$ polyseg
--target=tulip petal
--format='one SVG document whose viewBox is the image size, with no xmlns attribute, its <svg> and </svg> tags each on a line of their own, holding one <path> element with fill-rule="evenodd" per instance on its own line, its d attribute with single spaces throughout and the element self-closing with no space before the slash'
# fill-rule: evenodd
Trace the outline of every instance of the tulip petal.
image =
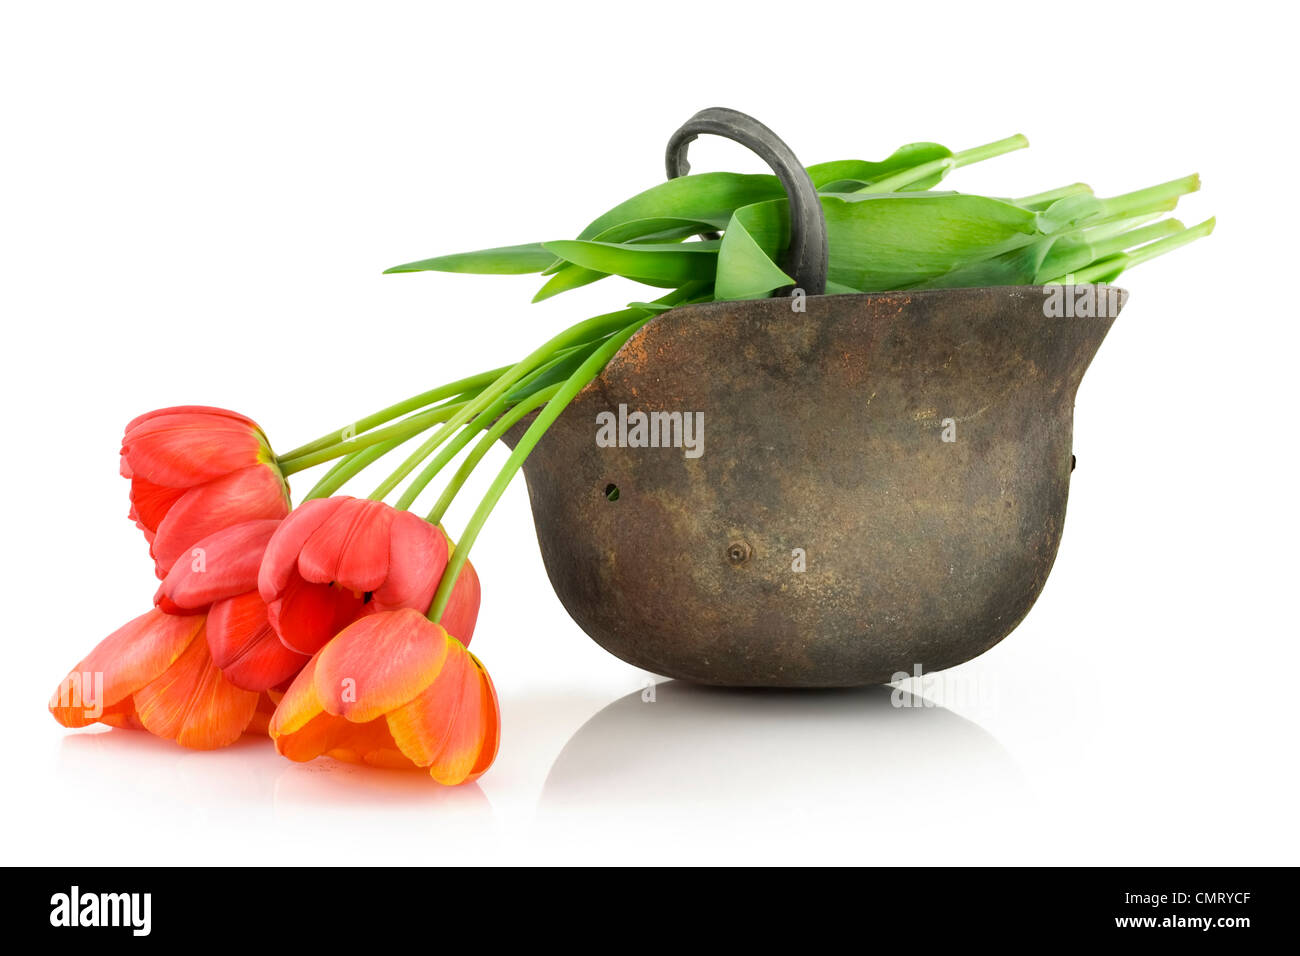
<svg viewBox="0 0 1300 956">
<path fill-rule="evenodd" d="M 397 511 L 381 502 L 358 499 L 346 499 L 342 505 L 319 527 L 303 545 L 298 561 L 299 571 L 305 579 L 318 583 L 337 582 L 340 586 L 360 592 L 373 591 L 383 585 L 389 573 L 390 533 Z"/>
<path fill-rule="evenodd" d="M 251 722 L 258 703 L 258 693 L 238 688 L 225 679 L 213 662 L 205 640 L 193 640 L 182 655 L 160 676 L 133 694 L 135 706 L 140 721 L 147 730 L 158 736 L 174 740 L 183 746 L 195 749 L 212 749 L 228 745 L 238 739 Z"/>
<path fill-rule="evenodd" d="M 68 727 L 83 727 L 102 719 L 96 711 L 105 712 L 160 675 L 179 658 L 202 632 L 203 617 L 168 615 L 153 609 L 127 623 L 99 643 L 60 684 L 49 704 L 55 720 Z"/>
<path fill-rule="evenodd" d="M 456 581 L 439 622 L 450 635 L 460 641 L 463 645 L 468 646 L 473 635 L 480 607 L 481 587 L 479 579 L 471 562 L 466 560 Z"/>
<path fill-rule="evenodd" d="M 364 723 L 354 723 L 342 717 L 330 717 L 335 724 L 335 735 L 330 748 L 325 751 L 326 755 L 342 761 L 392 769 L 416 769 L 415 764 L 399 750 L 385 720 L 381 718 Z"/>
<path fill-rule="evenodd" d="M 321 712 L 295 733 L 276 738 L 276 748 L 281 755 L 296 762 L 306 762 L 321 756 L 328 756 L 342 761 L 393 769 L 412 769 L 416 766 L 398 748 L 383 718 L 361 724 L 354 723 L 344 718 Z"/>
<path fill-rule="evenodd" d="M 482 691 L 481 707 L 485 716 L 483 734 L 483 742 L 477 759 L 467 781 L 475 780 L 489 768 L 495 760 L 499 749 L 500 737 L 500 714 L 499 703 L 494 685 L 488 673 L 476 656 L 471 653 L 470 658 L 480 673 L 480 680 Z"/>
<path fill-rule="evenodd" d="M 137 716 L 132 698 L 128 697 L 114 706 L 106 708 L 99 722 L 118 729 L 145 730 Z"/>
<path fill-rule="evenodd" d="M 445 630 L 414 609 L 403 609 L 364 617 L 343 630 L 320 653 L 315 671 L 316 693 L 325 711 L 359 723 L 371 721 L 410 701 L 436 678 L 449 651 Z"/>
<path fill-rule="evenodd" d="M 422 766 L 428 766 L 437 758 L 447 741 L 461 705 L 460 697 L 470 669 L 468 658 L 461 654 L 449 653 L 440 674 L 422 693 L 405 705 L 388 714 L 389 725 L 399 746 L 413 761 Z"/>
<path fill-rule="evenodd" d="M 197 541 L 187 554 L 178 559 L 167 574 L 157 592 L 155 602 L 168 613 L 203 609 L 213 602 L 256 590 L 260 566 L 268 542 L 281 522 L 277 519 L 264 519 L 244 522 L 225 528 Z"/>
<path fill-rule="evenodd" d="M 417 765 L 429 767 L 431 776 L 439 783 L 453 785 L 465 782 L 473 774 L 483 772 L 495 754 L 498 723 L 495 692 L 485 693 L 485 684 L 489 683 L 486 673 L 457 640 L 447 638 L 447 659 L 435 680 L 415 699 L 388 714 L 389 727 L 398 746 Z"/>
<path fill-rule="evenodd" d="M 121 453 L 133 475 L 159 485 L 174 487 L 188 487 L 216 479 L 228 473 L 255 464 L 264 445 L 259 431 L 247 423 L 221 415 L 202 413 L 179 412 L 156 415 L 129 426 L 124 436 Z"/>
<path fill-rule="evenodd" d="M 150 550 L 163 577 L 178 558 L 207 536 L 236 524 L 259 519 L 276 519 L 285 517 L 289 510 L 287 489 L 277 469 L 267 464 L 254 464 L 218 479 L 190 489 L 173 505 L 159 525 Z"/>
<path fill-rule="evenodd" d="M 259 575 L 258 588 L 265 602 L 271 604 L 288 585 L 292 577 L 299 576 L 298 561 L 302 547 L 321 525 L 350 499 L 341 497 L 307 500 L 286 517 L 268 543 Z M 332 579 L 326 578 L 323 584 Z"/>
<path fill-rule="evenodd" d="M 284 590 L 281 597 L 267 605 L 268 620 L 287 648 L 305 654 L 312 654 L 327 644 L 330 639 L 364 613 L 366 609 L 363 597 L 334 585 L 310 583 L 295 575 Z"/>
<path fill-rule="evenodd" d="M 414 766 L 399 750 L 382 718 L 360 725 L 325 712 L 318 697 L 315 684 L 318 655 L 312 658 L 282 697 L 271 719 L 268 730 L 279 754 L 297 762 L 304 762 L 325 755 L 352 762 L 362 762 L 381 767 L 408 768 Z"/>
<path fill-rule="evenodd" d="M 151 543 L 156 530 L 168 512 L 185 493 L 189 489 L 168 487 L 151 483 L 142 478 L 133 477 L 129 496 L 131 504 L 129 516 L 146 535 Z"/>
<path fill-rule="evenodd" d="M 387 577 L 372 588 L 376 609 L 413 608 L 422 613 L 427 611 L 447 563 L 448 549 L 445 536 L 436 526 L 411 513 L 385 508 L 393 515 L 386 550 Z"/>
<path fill-rule="evenodd" d="M 308 655 L 297 653 L 284 645 L 268 621 L 266 605 L 255 590 L 214 603 L 208 615 L 206 633 L 209 649 L 215 664 L 232 684 L 246 690 L 263 691 L 276 686 L 298 672 L 308 660 Z"/>
<path fill-rule="evenodd" d="M 270 723 L 269 732 L 273 739 L 290 736 L 298 732 L 316 717 L 324 712 L 315 688 L 314 678 L 318 655 L 309 660 L 280 698 Z"/>
<path fill-rule="evenodd" d="M 253 420 L 237 412 L 227 409 L 212 406 L 196 405 L 187 405 L 162 408 L 149 411 L 131 420 L 124 429 L 124 434 L 128 434 L 137 427 L 144 423 L 163 416 L 186 415 L 209 415 L 232 419 L 236 421 L 248 424 L 261 435 L 261 429 Z"/>
<path fill-rule="evenodd" d="M 478 764 L 492 721 L 484 707 L 483 680 L 485 673 L 479 670 L 467 651 L 463 651 L 468 664 L 461 676 L 459 688 L 449 684 L 445 690 L 448 695 L 456 694 L 459 698 L 458 706 L 442 747 L 428 769 L 434 780 L 445 785 L 455 785 L 466 782 Z"/>
<path fill-rule="evenodd" d="M 292 733 L 276 735 L 272 729 L 272 736 L 278 753 L 295 762 L 307 762 L 323 755 L 335 746 L 341 727 L 348 723 L 343 719 L 327 714 L 321 711 Z M 271 725 L 274 729 L 275 722 L 273 717 Z"/>
</svg>

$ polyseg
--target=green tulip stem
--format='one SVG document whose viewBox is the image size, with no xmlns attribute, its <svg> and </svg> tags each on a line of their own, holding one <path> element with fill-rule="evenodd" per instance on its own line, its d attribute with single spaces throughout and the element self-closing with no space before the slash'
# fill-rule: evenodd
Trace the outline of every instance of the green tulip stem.
<svg viewBox="0 0 1300 956">
<path fill-rule="evenodd" d="M 471 422 L 462 427 L 451 441 L 442 446 L 421 472 L 415 477 L 403 492 L 394 506 L 399 510 L 409 510 L 418 496 L 448 462 L 469 444 L 476 434 L 504 412 L 507 406 L 507 398 L 501 397 Z M 385 493 L 386 482 L 375 491 L 381 499 Z"/>
<path fill-rule="evenodd" d="M 279 456 L 281 463 L 341 444 L 371 429 L 450 397 L 476 391 L 489 384 L 511 367 L 504 367 L 485 372 L 436 387 L 375 412 L 343 428 L 334 430 L 319 438 Z"/>
<path fill-rule="evenodd" d="M 549 400 L 518 442 L 471 517 L 444 572 L 428 614 L 430 620 L 437 622 L 442 616 L 458 576 L 480 531 L 515 474 L 546 431 L 583 387 L 600 373 L 608 362 L 634 333 L 653 316 L 643 316 L 606 340 L 569 377 Z"/>
<path fill-rule="evenodd" d="M 1028 140 L 1022 135 L 1018 134 L 997 141 L 956 153 L 949 157 L 935 160 L 902 170 L 855 190 L 859 193 L 888 193 L 897 191 L 926 178 L 1029 146 Z"/>
<path fill-rule="evenodd" d="M 303 500 L 327 497 L 333 494 L 349 480 L 370 465 L 403 443 L 407 439 L 395 438 L 369 447 L 353 453 L 339 460 L 318 482 L 308 493 Z"/>
<path fill-rule="evenodd" d="M 426 520 L 435 524 L 440 523 L 452 501 L 467 480 L 473 470 L 501 436 L 525 416 L 547 402 L 564 386 L 560 383 L 540 390 L 515 406 L 495 421 L 467 456 L 428 515 Z"/>
<path fill-rule="evenodd" d="M 339 442 L 331 446 L 290 459 L 286 458 L 279 460 L 280 471 L 286 476 L 316 465 L 349 455 L 360 450 L 398 438 L 406 440 L 453 416 L 468 403 L 469 399 L 462 396 L 460 400 L 446 403 L 415 414 L 386 427 L 377 428 Z"/>
<path fill-rule="evenodd" d="M 374 500 L 381 500 L 390 492 L 459 428 L 489 408 L 513 386 L 526 376 L 554 358 L 560 351 L 606 335 L 627 324 L 629 320 L 644 316 L 643 310 L 627 309 L 594 317 L 578 323 L 554 337 L 517 363 L 455 412 L 391 474 L 376 489 L 370 497 Z"/>
</svg>

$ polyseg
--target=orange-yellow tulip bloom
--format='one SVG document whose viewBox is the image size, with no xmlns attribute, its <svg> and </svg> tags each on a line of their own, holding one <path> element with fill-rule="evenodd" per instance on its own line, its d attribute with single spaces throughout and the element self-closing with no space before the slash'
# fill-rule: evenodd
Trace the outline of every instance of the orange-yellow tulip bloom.
<svg viewBox="0 0 1300 956">
<path fill-rule="evenodd" d="M 139 728 L 194 749 L 213 749 L 233 743 L 254 721 L 262 695 L 233 686 L 213 663 L 204 634 L 206 615 L 168 615 L 156 608 L 122 626 L 97 645 L 58 686 L 49 704 L 52 715 L 66 727 L 77 728 L 100 722 L 111 726 Z"/>
<path fill-rule="evenodd" d="M 268 729 L 279 753 L 295 761 L 306 761 L 322 755 L 380 766 L 427 768 L 435 781 L 452 786 L 479 777 L 494 761 L 499 741 L 499 708 L 493 683 L 480 662 L 442 627 L 411 608 L 368 615 L 348 626 L 314 655 L 282 697 Z"/>
</svg>

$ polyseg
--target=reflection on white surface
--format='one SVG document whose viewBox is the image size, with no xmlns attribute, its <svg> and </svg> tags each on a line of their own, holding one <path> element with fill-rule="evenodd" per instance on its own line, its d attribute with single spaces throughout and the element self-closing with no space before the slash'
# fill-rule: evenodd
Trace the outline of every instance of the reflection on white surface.
<svg viewBox="0 0 1300 956">
<path fill-rule="evenodd" d="M 505 741 L 501 761 L 482 782 L 455 788 L 438 787 L 424 773 L 379 770 L 322 759 L 304 764 L 287 763 L 265 741 L 248 738 L 225 750 L 194 753 L 140 732 L 75 732 L 62 738 L 57 768 L 58 788 L 48 795 L 46 811 L 76 823 L 57 842 L 85 848 L 87 863 L 185 863 L 213 859 L 318 863 L 617 862 L 703 860 L 761 863 L 810 846 L 849 862 L 910 855 L 922 862 L 960 833 L 968 854 L 1007 836 L 998 821 L 1023 818 L 1028 804 L 1016 765 L 996 739 L 977 725 L 924 699 L 882 687 L 832 691 L 741 691 L 665 682 L 606 704 L 575 731 L 574 696 L 505 701 L 520 731 Z"/>
<path fill-rule="evenodd" d="M 486 805 L 485 797 L 477 783 L 453 788 L 433 785 L 425 773 L 358 766 L 326 758 L 296 764 L 278 756 L 266 740 L 247 736 L 229 747 L 211 751 L 184 750 L 171 742 L 135 730 L 95 730 L 65 735 L 60 746 L 60 769 L 65 780 L 78 779 L 80 787 L 148 794 L 160 803 L 221 807 L 251 804 L 288 813 L 331 805 L 364 802 L 381 807 L 387 812 L 409 807 L 422 810 L 437 805 L 462 809 Z M 135 773 L 123 775 L 123 766 L 130 766 Z"/>
<path fill-rule="evenodd" d="M 77 832 L 89 863 L 194 863 L 220 855 L 232 862 L 271 862 L 354 863 L 362 861 L 417 862 L 473 861 L 475 835 L 494 833 L 493 809 L 478 783 L 452 788 L 438 786 L 424 773 L 361 767 L 325 758 L 302 764 L 288 762 L 265 740 L 248 737 L 217 751 L 188 751 L 138 730 L 74 732 L 62 738 L 58 763 L 59 789 L 50 799 L 67 802 L 64 816 Z M 121 828 L 119 821 L 132 817 L 148 824 Z"/>
<path fill-rule="evenodd" d="M 609 836 L 616 843 L 602 848 L 612 856 L 678 851 L 702 837 L 735 850 L 737 859 L 760 861 L 782 845 L 843 839 L 846 846 L 892 844 L 931 824 L 1006 813 L 1008 805 L 1024 799 L 1018 769 L 998 741 L 977 725 L 922 698 L 884 687 L 821 691 L 727 690 L 666 681 L 649 692 L 632 693 L 604 708 L 575 733 L 556 760 L 545 784 L 538 820 L 541 837 L 594 844 Z"/>
<path fill-rule="evenodd" d="M 156 819 L 197 809 L 209 813 L 267 803 L 278 767 L 266 759 L 266 742 L 245 736 L 230 747 L 212 751 L 187 750 L 171 742 L 140 731 L 98 728 L 65 734 L 59 744 L 58 771 L 62 792 L 97 801 L 115 801 L 137 797 L 149 803 Z"/>
<path fill-rule="evenodd" d="M 339 803 L 354 805 L 363 802 L 389 813 L 401 813 L 405 811 L 462 813 L 483 810 L 490 812 L 490 806 L 478 783 L 474 782 L 455 787 L 444 787 L 433 783 L 425 771 L 382 769 L 322 758 L 306 763 L 288 763 L 275 780 L 274 803 L 277 813 L 292 813 L 325 808 Z"/>
</svg>

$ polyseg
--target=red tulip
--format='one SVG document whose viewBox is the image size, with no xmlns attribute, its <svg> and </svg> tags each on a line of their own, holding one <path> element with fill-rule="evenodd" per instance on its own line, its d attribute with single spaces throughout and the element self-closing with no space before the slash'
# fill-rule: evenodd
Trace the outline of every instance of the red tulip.
<svg viewBox="0 0 1300 956">
<path fill-rule="evenodd" d="M 323 754 L 343 760 L 388 767 L 427 768 L 436 782 L 452 785 L 475 779 L 493 763 L 499 743 L 500 714 L 495 689 L 483 665 L 454 638 L 415 609 L 403 609 L 365 616 L 343 630 L 311 659 L 280 700 L 268 730 L 279 752 L 293 761 L 307 761 Z"/>
<path fill-rule="evenodd" d="M 131 421 L 126 428 L 121 449 L 121 474 L 131 480 L 131 517 L 144 532 L 161 579 L 181 555 L 207 535 L 246 520 L 282 518 L 289 512 L 289 491 L 263 432 L 253 421 L 232 411 L 201 406 L 184 406 L 153 411 Z"/>
<path fill-rule="evenodd" d="M 266 606 L 257 590 L 258 573 L 268 541 L 282 522 L 275 519 L 243 522 L 203 538 L 174 564 L 155 594 L 155 606 L 170 614 L 192 614 L 207 611 L 206 641 L 215 664 L 235 687 L 260 692 L 276 686 L 296 674 L 307 661 L 307 656 L 286 648 L 268 622 Z"/>
<path fill-rule="evenodd" d="M 111 726 L 139 728 L 197 750 L 227 746 L 256 722 L 261 694 L 236 687 L 224 677 L 210 656 L 204 634 L 204 615 L 174 616 L 154 609 L 126 624 L 102 641 L 60 684 L 49 704 L 52 715 L 65 727 L 83 727 L 100 721 Z"/>
<path fill-rule="evenodd" d="M 377 501 L 334 496 L 305 502 L 284 520 L 270 539 L 257 581 L 271 624 L 287 647 L 306 654 L 315 653 L 338 633 L 363 616 L 405 608 L 426 613 L 448 560 L 449 541 L 439 528 L 410 513 Z M 467 564 L 449 603 L 452 626 L 464 629 L 467 644 L 477 615 L 479 581 Z"/>
</svg>

